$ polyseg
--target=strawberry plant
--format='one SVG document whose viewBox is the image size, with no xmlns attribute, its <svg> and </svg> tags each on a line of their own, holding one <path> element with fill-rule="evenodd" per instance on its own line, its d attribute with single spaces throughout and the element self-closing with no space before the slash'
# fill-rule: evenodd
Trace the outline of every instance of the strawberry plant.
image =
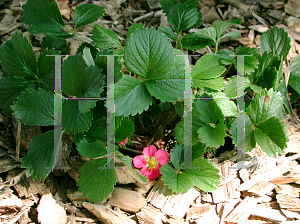
<svg viewBox="0 0 300 224">
<path fill-rule="evenodd" d="M 206 191 L 215 191 L 220 183 L 219 170 L 203 156 L 206 151 L 214 152 L 225 143 L 225 137 L 231 137 L 234 144 L 240 149 L 250 151 L 258 144 L 265 153 L 275 157 L 284 150 L 288 141 L 282 119 L 285 111 L 291 112 L 287 95 L 289 87 L 294 93 L 294 99 L 299 97 L 299 57 L 291 64 L 291 76 L 288 89 L 282 70 L 290 45 L 290 40 L 282 28 L 274 27 L 261 36 L 261 52 L 255 48 L 237 47 L 234 52 L 227 50 L 219 50 L 220 41 L 225 37 L 233 38 L 240 36 L 240 32 L 225 32 L 230 27 L 242 22 L 238 20 L 213 22 L 214 26 L 187 33 L 192 28 L 198 28 L 201 24 L 201 16 L 196 7 L 199 1 L 161 1 L 163 11 L 167 16 L 170 26 L 162 26 L 157 30 L 153 28 L 145 28 L 143 24 L 134 24 L 129 28 L 125 46 L 123 46 L 114 31 L 95 25 L 91 35 L 92 43 L 86 43 L 76 33 L 77 28 L 92 23 L 103 15 L 105 8 L 91 4 L 77 6 L 75 10 L 73 31 L 66 27 L 55 1 L 41 0 L 28 0 L 23 6 L 23 20 L 32 34 L 45 34 L 42 43 L 43 50 L 37 58 L 30 44 L 20 31 L 14 32 L 9 40 L 0 47 L 0 59 L 3 73 L 0 82 L 0 106 L 7 115 L 14 116 L 27 125 L 53 126 L 58 118 L 55 112 L 53 91 L 54 81 L 54 56 L 68 54 L 69 50 L 65 39 L 75 37 L 82 41 L 75 55 L 65 57 L 62 64 L 62 90 L 54 92 L 62 98 L 62 128 L 62 134 L 69 134 L 76 145 L 77 152 L 88 160 L 81 168 L 78 182 L 79 190 L 92 201 L 97 202 L 104 200 L 113 189 L 116 182 L 116 169 L 108 167 L 108 159 L 117 157 L 143 180 L 154 179 L 161 175 L 162 180 L 175 192 L 185 192 L 194 186 Z M 22 167 L 26 169 L 27 176 L 43 180 L 54 168 L 58 160 L 60 145 L 54 140 L 55 130 L 51 130 L 33 138 L 28 146 L 29 150 L 22 160 Z M 202 48 L 208 46 L 215 46 L 215 54 L 206 54 L 198 59 L 192 69 L 192 111 L 185 110 L 189 104 L 184 91 L 188 92 L 185 85 L 191 65 L 183 53 L 183 49 L 193 50 Z M 106 134 L 107 119 L 105 110 L 114 115 L 114 142 L 113 151 L 108 153 L 109 143 Z M 239 95 L 237 89 L 238 75 L 226 76 L 232 67 L 239 71 L 244 79 L 244 91 Z M 131 151 L 138 142 L 145 153 L 134 158 L 133 165 L 137 168 L 142 168 L 142 175 L 133 168 Z M 186 167 L 186 140 L 192 148 L 192 167 Z M 245 113 L 240 114 L 235 101 L 240 97 L 245 97 Z M 171 140 L 177 144 L 169 143 L 168 154 L 162 147 L 166 137 L 166 129 L 170 132 Z M 115 108 L 109 107 L 102 99 L 114 99 Z M 108 78 L 109 74 L 114 74 L 114 88 L 109 87 Z M 244 127 L 239 127 L 236 119 L 242 115 L 245 119 Z M 245 140 L 241 141 L 237 136 L 241 131 L 245 133 Z M 122 64 L 128 69 L 129 75 L 121 72 Z M 135 136 L 145 136 L 145 144 Z M 108 56 L 113 56 L 113 63 L 108 60 Z M 241 64 L 238 57 L 244 58 Z M 187 133 L 190 139 L 185 138 Z"/>
</svg>

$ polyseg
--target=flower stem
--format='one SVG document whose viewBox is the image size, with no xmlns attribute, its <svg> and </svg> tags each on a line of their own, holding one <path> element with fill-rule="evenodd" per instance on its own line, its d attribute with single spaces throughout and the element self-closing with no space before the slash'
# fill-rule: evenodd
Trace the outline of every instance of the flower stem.
<svg viewBox="0 0 300 224">
<path fill-rule="evenodd" d="M 73 34 L 76 38 L 82 42 L 85 42 L 77 35 L 75 30 L 73 31 L 69 29 L 66 27 L 64 27 L 67 31 Z"/>
<path fill-rule="evenodd" d="M 124 147 L 120 147 L 120 148 L 128 151 L 133 152 L 137 154 L 142 154 L 142 152 L 141 151 L 129 148 L 122 146 Z"/>
</svg>

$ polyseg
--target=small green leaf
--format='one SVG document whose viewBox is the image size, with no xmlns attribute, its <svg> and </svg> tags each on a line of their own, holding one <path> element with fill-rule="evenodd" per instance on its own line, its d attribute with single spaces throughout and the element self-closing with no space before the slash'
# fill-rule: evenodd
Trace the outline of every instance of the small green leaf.
<svg viewBox="0 0 300 224">
<path fill-rule="evenodd" d="M 219 57 L 220 55 L 220 60 L 222 64 L 227 65 L 231 65 L 233 63 L 235 56 L 234 58 L 234 54 L 231 50 L 225 49 L 218 52 Z"/>
<path fill-rule="evenodd" d="M 272 52 L 273 55 L 277 55 L 284 58 L 285 59 L 291 47 L 290 43 L 290 39 L 287 32 L 285 32 L 283 28 L 279 28 L 275 25 L 273 28 L 263 33 L 261 37 L 261 45 L 260 45 L 262 53 L 267 52 Z"/>
<path fill-rule="evenodd" d="M 47 126 L 54 125 L 54 97 L 53 93 L 40 89 L 37 91 L 33 89 L 28 89 L 22 93 L 22 95 L 18 97 L 18 101 L 14 103 L 11 107 L 14 112 L 14 116 L 24 123 L 28 125 L 34 125 Z"/>
<path fill-rule="evenodd" d="M 106 148 L 103 144 L 102 142 L 98 141 L 91 143 L 89 143 L 85 140 L 87 139 L 83 139 L 78 143 L 77 144 L 77 149 L 79 153 L 79 154 L 86 158 L 95 158 L 106 155 L 107 153 Z"/>
<path fill-rule="evenodd" d="M 162 0 L 160 1 L 161 7 L 162 8 L 164 13 L 168 14 L 171 8 L 177 4 L 178 2 L 175 0 Z"/>
<path fill-rule="evenodd" d="M 44 34 L 58 38 L 68 38 L 74 35 L 64 32 L 63 30 L 65 27 L 58 7 L 56 1 L 51 2 L 51 3 L 47 0 L 28 0 L 22 7 L 23 11 L 23 15 L 22 20 L 25 24 L 29 25 L 29 33 L 36 34 L 40 33 Z"/>
<path fill-rule="evenodd" d="M 128 75 L 125 75 L 115 86 L 115 112 L 116 116 L 122 116 L 134 115 L 138 113 L 142 113 L 143 111 L 147 110 L 152 103 L 152 99 L 149 93 L 146 88 L 145 84 L 141 82 L 135 78 Z M 112 95 L 113 88 L 107 93 Z"/>
<path fill-rule="evenodd" d="M 125 139 L 129 138 L 133 133 L 135 131 L 135 127 L 133 122 L 128 118 L 130 117 L 114 117 L 116 118 L 115 133 L 115 142 L 121 142 Z"/>
<path fill-rule="evenodd" d="M 184 48 L 190 50 L 199 50 L 207 46 L 211 46 L 215 43 L 212 39 L 208 38 L 204 38 L 199 36 L 197 33 L 192 32 L 187 34 L 182 38 L 181 42 Z"/>
<path fill-rule="evenodd" d="M 26 176 L 32 176 L 33 179 L 37 178 L 38 179 L 44 180 L 49 173 L 53 170 L 57 160 L 56 159 L 59 149 L 60 144 L 54 144 L 54 129 L 47 132 L 39 135 L 33 138 L 30 142 L 28 146 L 28 151 L 27 155 L 23 157 L 22 162 L 22 168 L 26 168 Z M 61 140 L 61 136 L 58 140 L 59 141 Z"/>
<path fill-rule="evenodd" d="M 78 191 L 83 193 L 83 197 L 88 197 L 90 202 L 96 203 L 101 202 L 107 198 L 109 194 L 113 191 L 116 180 L 116 173 L 114 169 L 110 169 L 106 167 L 106 158 L 101 158 L 103 159 L 92 160 L 84 164 L 85 165 L 79 169 L 81 174 L 77 183 L 79 187 Z M 93 178 L 91 181 L 91 177 Z"/>
<path fill-rule="evenodd" d="M 221 110 L 224 117 L 236 117 L 237 115 L 237 107 L 235 103 L 227 98 L 226 94 L 222 92 L 215 92 L 217 93 L 212 93 L 212 95 L 215 100 L 215 101 Z"/>
<path fill-rule="evenodd" d="M 244 66 L 244 72 L 249 75 L 253 72 L 255 71 L 255 70 L 258 66 L 258 58 L 259 52 L 256 48 L 244 47 L 240 47 L 236 48 L 236 53 L 235 66 L 237 70 L 239 60 L 236 58 L 240 55 L 244 57 L 244 63 L 240 66 Z M 243 56 L 244 55 L 246 56 Z"/>
<path fill-rule="evenodd" d="M 47 80 L 47 76 L 51 74 L 52 82 L 48 84 L 52 85 L 50 86 L 52 92 L 54 84 L 54 79 L 54 56 L 49 56 L 52 55 L 59 55 L 59 52 L 53 49 L 45 49 L 44 51 L 40 53 L 37 64 L 38 70 L 38 77 L 46 83 L 44 79 L 46 78 Z"/>
<path fill-rule="evenodd" d="M 74 29 L 94 22 L 98 19 L 103 16 L 104 12 L 105 12 L 104 7 L 92 4 L 83 4 L 85 5 L 80 5 L 75 8 L 74 23 Z"/>
<path fill-rule="evenodd" d="M 68 55 L 70 52 L 70 46 L 68 46 L 66 40 L 64 39 L 60 39 L 56 38 L 46 35 L 47 36 L 43 37 L 42 44 L 43 49 L 45 50 L 47 47 L 50 51 L 50 49 L 55 49 L 57 51 L 61 51 L 59 52 L 63 55 Z"/>
<path fill-rule="evenodd" d="M 82 133 L 87 132 L 92 123 L 92 113 L 93 112 L 89 111 L 85 113 L 81 113 L 79 110 L 79 106 L 78 105 L 80 100 L 68 100 L 63 102 L 62 107 L 62 125 L 64 130 L 73 134 L 76 134 L 80 132 Z"/>
<path fill-rule="evenodd" d="M 91 53 L 91 50 L 88 48 L 84 48 L 83 50 L 83 54 L 82 56 L 87 66 L 95 66 L 95 61 L 94 63 L 93 57 Z"/>
<path fill-rule="evenodd" d="M 201 142 L 210 147 L 218 148 L 222 145 L 224 145 L 225 141 L 226 133 L 225 128 L 226 130 L 226 126 L 224 123 L 220 123 L 218 124 L 212 124 L 209 126 L 204 126 L 199 128 L 198 131 L 199 137 L 201 140 Z"/>
<path fill-rule="evenodd" d="M 226 83 L 225 87 L 224 92 L 229 98 L 234 98 L 239 97 L 241 96 L 237 96 L 237 92 L 238 88 L 237 83 L 237 77 L 236 75 L 229 78 L 229 83 Z M 244 81 L 244 82 L 241 88 L 245 89 L 244 90 L 243 92 L 243 96 L 246 91 L 247 93 L 247 88 L 249 88 L 251 83 L 250 82 L 247 76 L 246 78 L 245 76 Z"/>
<path fill-rule="evenodd" d="M 216 40 L 217 36 L 216 29 L 213 27 L 207 27 L 209 28 L 204 28 L 199 30 L 195 32 L 195 36 L 196 35 L 199 37 L 206 39 L 210 39 L 215 43 L 217 39 Z"/>
<path fill-rule="evenodd" d="M 92 44 L 96 47 L 100 49 L 120 48 L 123 48 L 118 38 L 116 33 L 112 30 L 106 29 L 96 24 L 92 32 L 94 34 L 91 36 L 92 42 Z"/>
<path fill-rule="evenodd" d="M 15 31 L 12 35 L 10 39 L 0 47 L 0 54 L 1 66 L 3 67 L 4 71 L 14 76 L 27 77 L 36 77 L 37 69 L 36 61 L 36 57 L 31 45 L 28 41 L 26 37 L 19 31 Z"/>
<path fill-rule="evenodd" d="M 192 176 L 186 173 L 181 172 L 174 169 L 168 164 L 165 164 L 160 168 L 162 176 L 161 178 L 164 182 L 171 190 L 175 192 L 182 193 L 187 192 L 192 186 L 193 188 L 193 181 Z"/>
<path fill-rule="evenodd" d="M 226 30 L 230 27 L 236 24 L 240 24 L 241 23 L 241 19 L 236 19 L 232 20 L 227 22 L 228 21 L 217 21 L 213 22 L 213 27 L 215 28 L 216 32 L 216 40 L 220 39 L 222 35 L 225 31 Z"/>
<path fill-rule="evenodd" d="M 176 37 L 173 30 L 168 26 L 161 26 L 159 27 L 159 31 L 161 31 L 163 33 L 169 38 L 174 41 L 176 41 Z"/>
<path fill-rule="evenodd" d="M 174 50 L 169 40 L 162 33 L 158 31 L 153 28 L 149 29 L 142 29 L 138 30 L 128 39 L 126 43 L 124 55 L 125 65 L 131 72 L 136 74 L 144 78 L 153 79 L 160 77 L 168 73 L 172 68 L 174 64 Z"/>
<path fill-rule="evenodd" d="M 231 38 L 236 38 L 241 36 L 241 32 L 239 31 L 231 31 L 233 32 L 229 32 L 223 35 L 220 39 L 220 40 L 226 37 Z"/>
<path fill-rule="evenodd" d="M 289 86 L 293 88 L 299 95 L 300 93 L 300 61 L 296 61 L 292 63 L 291 62 L 290 69 Z"/>
<path fill-rule="evenodd" d="M 197 158 L 198 159 L 193 160 L 193 167 L 197 167 L 200 169 L 186 169 L 182 172 L 191 175 L 193 181 L 193 185 L 196 186 L 202 190 L 208 192 L 217 190 L 218 185 L 222 184 L 221 183 L 220 179 L 221 177 L 219 169 L 215 167 L 215 164 L 209 162 L 209 160 L 201 157 Z"/>
<path fill-rule="evenodd" d="M 191 28 L 197 24 L 199 12 L 198 12 L 197 8 L 190 7 L 185 4 L 180 3 L 178 4 L 177 4 L 173 7 L 170 10 L 167 17 L 168 21 L 173 28 L 176 32 L 178 34 L 182 31 L 184 31 L 190 28 Z"/>
<path fill-rule="evenodd" d="M 0 105 L 3 109 L 3 112 L 10 116 L 12 115 L 12 111 L 10 107 L 17 98 L 22 92 L 28 88 L 33 88 L 33 84 L 30 83 L 30 81 L 26 81 L 21 79 L 10 77 L 11 76 L 6 77 L 2 75 L 1 79 L 0 80 Z"/>
<path fill-rule="evenodd" d="M 135 24 L 134 24 L 128 28 L 128 30 L 127 34 L 126 39 L 128 39 L 132 36 L 135 31 L 140 29 L 144 28 L 145 25 L 141 23 L 137 23 Z"/>
<path fill-rule="evenodd" d="M 175 169 L 179 169 L 179 168 L 183 167 L 184 159 L 184 150 L 183 145 L 179 145 L 177 143 L 171 152 L 171 158 L 170 158 L 172 163 L 175 168 Z"/>
</svg>

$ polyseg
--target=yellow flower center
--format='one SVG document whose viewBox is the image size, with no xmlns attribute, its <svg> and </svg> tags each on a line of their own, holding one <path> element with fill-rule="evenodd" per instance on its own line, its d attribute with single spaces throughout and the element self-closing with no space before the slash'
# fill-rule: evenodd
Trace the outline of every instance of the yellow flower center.
<svg viewBox="0 0 300 224">
<path fill-rule="evenodd" d="M 158 166 L 158 161 L 157 161 L 155 156 L 150 157 L 152 158 L 147 158 L 146 161 L 147 164 L 146 165 L 150 171 L 151 170 L 152 170 Z"/>
</svg>

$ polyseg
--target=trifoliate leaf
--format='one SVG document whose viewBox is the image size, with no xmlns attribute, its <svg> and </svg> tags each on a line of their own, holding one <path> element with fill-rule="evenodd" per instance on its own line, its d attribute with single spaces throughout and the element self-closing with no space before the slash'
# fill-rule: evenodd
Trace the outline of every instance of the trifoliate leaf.
<svg viewBox="0 0 300 224">
<path fill-rule="evenodd" d="M 239 55 L 245 55 L 244 58 L 243 62 L 245 62 L 240 66 L 244 66 L 244 72 L 249 75 L 253 72 L 255 71 L 255 70 L 258 66 L 258 60 L 257 56 L 259 55 L 259 51 L 255 48 L 245 47 L 238 47 L 236 49 L 235 66 L 237 70 L 239 60 L 238 59 Z"/>
<path fill-rule="evenodd" d="M 69 56 L 63 63 L 62 88 L 62 92 L 70 96 L 83 97 L 100 97 L 100 95 L 103 90 L 102 85 L 104 76 L 99 68 L 95 66 L 91 66 L 87 67 L 82 55 L 78 54 L 73 56 Z M 88 111 L 96 105 L 96 100 L 79 100 L 78 104 L 80 113 Z M 72 82 L 72 85 L 68 84 Z"/>
<path fill-rule="evenodd" d="M 283 105 L 283 97 L 282 97 L 280 92 L 274 92 L 273 89 L 268 90 L 270 91 L 264 90 L 255 96 L 251 103 L 252 105 L 247 109 L 247 113 L 250 119 L 253 124 L 258 124 L 272 117 L 278 117 L 281 112 Z"/>
<path fill-rule="evenodd" d="M 106 147 L 104 146 L 102 142 L 98 141 L 91 143 L 89 143 L 85 140 L 87 139 L 83 139 L 78 143 L 77 144 L 77 149 L 80 155 L 81 155 L 86 158 L 95 158 L 106 155 L 107 153 Z"/>
<path fill-rule="evenodd" d="M 92 42 L 92 44 L 96 47 L 100 49 L 120 48 L 123 48 L 118 38 L 116 33 L 112 30 L 106 29 L 96 24 L 92 32 L 94 34 L 91 36 Z"/>
<path fill-rule="evenodd" d="M 175 192 L 182 193 L 187 192 L 192 186 L 193 188 L 193 181 L 192 176 L 186 173 L 179 171 L 177 171 L 174 169 L 168 164 L 164 164 L 160 169 L 162 176 L 161 178 L 164 182 L 171 190 Z"/>
<path fill-rule="evenodd" d="M 18 97 L 18 101 L 14 103 L 11 107 L 14 112 L 14 116 L 24 123 L 28 125 L 34 125 L 47 126 L 54 125 L 54 97 L 53 93 L 40 89 L 37 91 L 33 89 L 28 89 L 22 93 L 22 95 Z"/>
<path fill-rule="evenodd" d="M 68 100 L 63 102 L 62 107 L 62 125 L 64 130 L 71 133 L 72 134 L 82 133 L 87 132 L 92 123 L 92 113 L 93 112 L 89 111 L 85 113 L 81 113 L 79 110 L 79 106 L 78 105 L 80 100 Z"/>
<path fill-rule="evenodd" d="M 28 151 L 27 155 L 23 157 L 22 162 L 22 168 L 26 168 L 26 176 L 31 176 L 34 180 L 35 178 L 39 179 L 44 180 L 49 173 L 53 170 L 55 165 L 57 161 L 57 156 L 59 149 L 60 144 L 54 144 L 54 129 L 47 132 L 39 135 L 33 138 L 32 139 L 28 146 Z"/>
<path fill-rule="evenodd" d="M 133 133 L 135 129 L 134 123 L 128 118 L 130 117 L 116 117 L 115 134 L 115 142 L 121 142 L 126 139 L 130 137 Z"/>
<path fill-rule="evenodd" d="M 207 46 L 210 46 L 214 44 L 215 43 L 212 39 L 208 38 L 204 38 L 199 36 L 197 33 L 192 32 L 187 34 L 181 39 L 181 42 L 184 48 L 190 50 L 199 50 Z"/>
<path fill-rule="evenodd" d="M 126 39 L 128 39 L 132 36 L 135 31 L 140 29 L 144 28 L 145 25 L 141 23 L 136 23 L 138 24 L 134 24 L 128 28 L 128 30 L 127 34 Z"/>
<path fill-rule="evenodd" d="M 201 84 L 202 79 L 204 81 L 212 80 L 215 78 L 219 77 L 225 70 L 225 66 L 221 65 L 219 61 L 219 56 L 217 55 L 205 55 L 199 59 L 196 63 L 193 70 L 193 74 L 192 79 L 193 83 L 193 87 L 197 87 L 202 88 L 205 86 Z M 211 86 L 211 88 L 216 88 L 215 86 Z M 222 82 L 225 83 L 225 81 Z"/>
<path fill-rule="evenodd" d="M 152 99 L 149 93 L 146 88 L 145 84 L 141 82 L 137 79 L 126 74 L 115 86 L 115 90 L 111 89 L 109 90 L 108 94 L 112 94 L 112 91 L 115 91 L 115 112 L 116 116 L 123 116 L 134 115 L 138 113 L 142 113 L 143 111 L 147 110 L 152 103 Z"/>
<path fill-rule="evenodd" d="M 196 186 L 202 190 L 208 192 L 217 190 L 218 185 L 222 184 L 221 183 L 220 179 L 221 177 L 219 169 L 217 169 L 213 163 L 210 163 L 208 159 L 205 159 L 201 157 L 197 158 L 198 159 L 193 160 L 193 167 L 198 168 L 200 169 L 184 169 L 183 173 L 191 175 L 193 181 L 193 185 Z"/>
<path fill-rule="evenodd" d="M 174 101 L 178 101 L 178 99 L 184 99 L 184 95 L 185 71 L 185 66 L 184 61 L 184 57 L 180 56 L 176 56 L 176 63 L 170 72 L 163 76 L 159 77 L 155 79 L 148 80 L 145 82 L 147 89 L 151 95 L 160 100 L 169 102 Z"/>
<path fill-rule="evenodd" d="M 79 187 L 78 191 L 83 193 L 83 197 L 88 197 L 90 202 L 96 203 L 101 202 L 108 197 L 109 193 L 113 191 L 116 180 L 116 174 L 115 169 L 106 168 L 106 158 L 100 158 L 102 159 L 92 160 L 84 164 L 84 166 L 80 168 L 80 174 L 81 174 L 77 183 Z M 91 182 L 91 177 L 93 178 Z"/>
<path fill-rule="evenodd" d="M 126 43 L 124 57 L 125 65 L 131 72 L 136 74 L 144 78 L 150 79 L 154 79 L 162 76 L 168 73 L 172 68 L 174 64 L 174 50 L 171 44 L 167 38 L 162 33 L 158 31 L 153 28 L 149 29 L 142 29 L 138 30 L 128 39 Z"/>
<path fill-rule="evenodd" d="M 74 29 L 94 22 L 98 19 L 103 16 L 104 12 L 105 12 L 104 7 L 92 4 L 83 4 L 85 5 L 80 5 L 75 8 L 74 23 Z"/>
<path fill-rule="evenodd" d="M 291 62 L 290 68 L 290 72 L 289 83 L 288 83 L 290 87 L 292 87 L 299 95 L 300 93 L 300 61 L 296 61 L 292 63 Z"/>
<path fill-rule="evenodd" d="M 188 5 L 181 3 L 177 4 L 173 7 L 170 10 L 167 17 L 168 21 L 173 28 L 176 32 L 178 34 L 182 31 L 184 31 L 196 25 L 198 18 L 199 13 L 197 9 L 197 8 L 186 6 Z"/>
<path fill-rule="evenodd" d="M 12 35 L 10 39 L 0 47 L 0 54 L 1 66 L 3 67 L 4 71 L 14 76 L 27 77 L 37 78 L 36 74 L 37 72 L 36 57 L 31 45 L 28 41 L 26 37 L 19 31 L 15 31 Z"/>
<path fill-rule="evenodd" d="M 261 45 L 260 45 L 262 53 L 267 52 L 272 52 L 273 55 L 276 55 L 282 57 L 285 59 L 289 51 L 291 46 L 290 43 L 290 39 L 287 32 L 285 32 L 283 28 L 279 28 L 275 25 L 273 28 L 263 33 L 261 37 Z"/>
<path fill-rule="evenodd" d="M 176 37 L 173 30 L 168 26 L 161 26 L 159 27 L 159 31 L 161 31 L 163 33 L 169 38 L 174 41 L 176 41 Z"/>
<path fill-rule="evenodd" d="M 11 116 L 12 112 L 13 112 L 10 107 L 17 98 L 22 92 L 28 88 L 33 88 L 33 84 L 29 81 L 21 80 L 23 79 L 14 78 L 9 76 L 4 78 L 3 74 L 0 80 L 0 105 L 5 113 L 10 116 Z"/>
<path fill-rule="evenodd" d="M 59 52 L 63 55 L 66 55 L 70 53 L 70 46 L 68 46 L 65 39 L 60 39 L 56 38 L 46 35 L 47 36 L 43 37 L 42 43 L 41 43 L 44 50 L 47 48 L 50 50 L 51 49 L 55 49 L 57 51 L 61 51 Z"/>
<path fill-rule="evenodd" d="M 70 34 L 63 31 L 65 27 L 58 7 L 56 1 L 51 2 L 51 3 L 47 0 L 28 0 L 22 7 L 23 11 L 23 15 L 22 20 L 25 24 L 29 25 L 29 33 L 36 34 L 40 33 L 45 34 L 58 38 L 68 38 L 74 36 Z"/>
</svg>

